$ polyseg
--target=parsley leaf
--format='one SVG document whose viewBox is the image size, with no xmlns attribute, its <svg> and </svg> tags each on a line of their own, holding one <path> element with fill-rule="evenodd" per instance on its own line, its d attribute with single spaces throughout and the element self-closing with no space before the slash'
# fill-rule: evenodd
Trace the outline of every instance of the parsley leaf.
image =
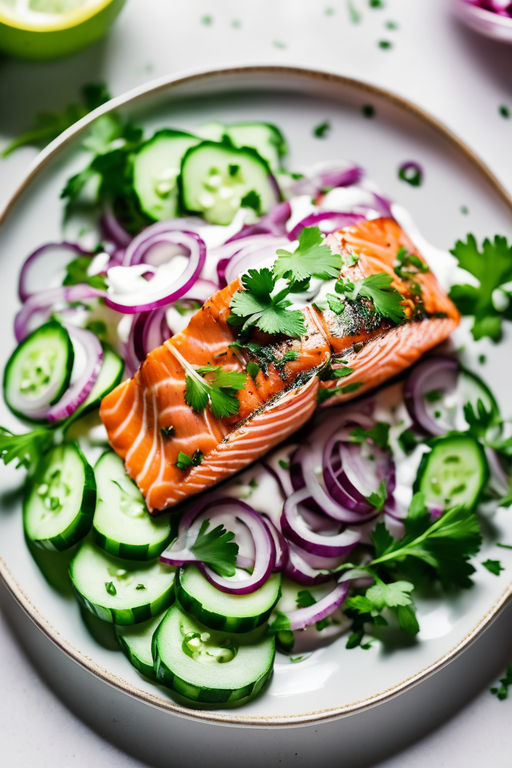
<svg viewBox="0 0 512 768">
<path fill-rule="evenodd" d="M 347 279 L 340 278 L 334 287 L 338 294 L 343 294 L 347 299 L 354 301 L 360 296 L 370 299 L 373 303 L 376 312 L 383 317 L 388 318 L 397 324 L 404 323 L 406 316 L 402 304 L 403 298 L 399 292 L 391 285 L 393 278 L 385 272 L 373 274 L 354 283 Z"/>
<path fill-rule="evenodd" d="M 512 686 L 512 665 L 507 667 L 504 677 L 499 680 L 501 686 L 491 688 L 490 691 L 493 695 L 496 695 L 499 700 L 504 700 L 508 698 L 509 687 Z"/>
<path fill-rule="evenodd" d="M 274 634 L 279 632 L 284 631 L 290 630 L 290 620 L 282 611 L 276 610 L 276 617 L 272 623 L 268 627 L 268 631 Z"/>
<path fill-rule="evenodd" d="M 190 546 L 190 549 L 200 562 L 207 564 L 221 576 L 229 577 L 235 575 L 235 569 L 236 559 L 238 552 L 238 544 L 232 541 L 235 537 L 234 533 L 225 529 L 225 527 L 221 524 L 209 530 L 210 520 L 206 519 L 202 523 L 194 544 Z"/>
<path fill-rule="evenodd" d="M 331 126 L 328 121 L 323 121 L 325 122 L 321 123 L 314 127 L 313 131 L 313 135 L 317 138 L 325 138 L 328 133 L 329 133 Z"/>
<path fill-rule="evenodd" d="M 236 396 L 236 392 L 244 387 L 246 380 L 246 374 L 233 371 L 227 371 L 221 366 L 207 366 L 191 370 L 186 376 L 185 402 L 195 411 L 201 412 L 209 405 L 213 414 L 217 418 L 224 418 L 238 413 L 240 404 Z"/>
<path fill-rule="evenodd" d="M 9 430 L 0 426 L 0 458 L 6 465 L 15 460 L 17 461 L 16 468 L 24 467 L 29 470 L 36 466 L 41 456 L 45 454 L 53 443 L 54 437 L 54 432 L 47 428 L 43 427 L 39 428 L 27 433 L 19 435 L 14 434 Z"/>
<path fill-rule="evenodd" d="M 105 588 L 108 594 L 114 596 L 117 594 L 117 590 L 115 586 L 112 581 L 108 581 L 110 582 L 105 582 Z"/>
<path fill-rule="evenodd" d="M 505 237 L 496 235 L 493 241 L 485 239 L 480 250 L 474 235 L 469 234 L 465 242 L 458 240 L 451 252 L 458 261 L 460 267 L 474 276 L 480 285 L 456 284 L 451 287 L 449 295 L 463 315 L 473 316 L 472 334 L 475 340 L 487 337 L 496 342 L 500 340 L 502 335 L 502 317 L 510 318 L 510 311 L 497 309 L 493 301 L 493 294 L 496 289 L 512 280 L 512 246 Z"/>
<path fill-rule="evenodd" d="M 106 278 L 103 274 L 88 275 L 87 271 L 91 263 L 91 258 L 88 256 L 78 256 L 66 265 L 66 273 L 62 284 L 66 286 L 84 283 L 98 289 L 106 289 L 107 285 Z"/>
<path fill-rule="evenodd" d="M 261 214 L 262 204 L 260 195 L 253 189 L 245 194 L 240 203 L 240 207 L 244 207 L 251 208 L 259 215 Z"/>
<path fill-rule="evenodd" d="M 198 448 L 191 457 L 187 454 L 181 451 L 179 452 L 177 460 L 176 465 L 179 469 L 184 471 L 188 469 L 193 466 L 199 466 L 202 462 L 204 455 Z"/>
<path fill-rule="evenodd" d="M 381 481 L 377 490 L 369 494 L 366 498 L 370 505 L 376 508 L 380 512 L 383 508 L 386 501 L 387 495 L 387 490 L 385 482 Z"/>
<path fill-rule="evenodd" d="M 242 330 L 246 330 L 252 326 L 256 326 L 262 331 L 269 334 L 284 334 L 293 338 L 298 337 L 305 333 L 306 329 L 303 314 L 298 310 L 289 310 L 290 302 L 286 297 L 289 291 L 289 286 L 273 296 L 273 292 L 277 279 L 267 267 L 259 270 L 251 269 L 242 278 L 242 284 L 244 289 L 235 293 L 231 302 L 231 309 L 232 315 L 228 318 L 231 325 L 242 325 Z"/>
<path fill-rule="evenodd" d="M 362 443 L 366 440 L 369 440 L 379 447 L 385 450 L 389 449 L 389 436 L 390 424 L 386 422 L 379 422 L 375 426 L 366 430 L 362 426 L 357 426 L 350 432 L 350 442 Z"/>
<path fill-rule="evenodd" d="M 304 589 L 298 591 L 296 599 L 296 603 L 298 608 L 304 608 L 309 607 L 313 605 L 317 602 L 316 600 L 309 590 Z"/>
<path fill-rule="evenodd" d="M 322 404 L 333 396 L 339 394 L 348 394 L 357 391 L 362 385 L 363 387 L 363 382 L 352 382 L 345 385 L 332 388 L 322 388 L 318 390 L 317 397 L 317 403 Z"/>
<path fill-rule="evenodd" d="M 324 279 L 337 278 L 340 272 L 342 263 L 340 254 L 332 252 L 330 246 L 324 244 L 325 237 L 318 227 L 304 227 L 299 236 L 299 243 L 294 253 L 281 249 L 276 250 L 278 257 L 273 267 L 274 276 L 290 278 L 297 282 L 313 277 Z"/>
<path fill-rule="evenodd" d="M 505 569 L 499 560 L 486 559 L 488 560 L 482 562 L 482 565 L 491 573 L 497 576 Z"/>
<path fill-rule="evenodd" d="M 22 146 L 32 145 L 42 148 L 70 126 L 94 109 L 110 99 L 111 97 L 104 84 L 85 84 L 81 91 L 81 103 L 69 105 L 62 113 L 43 113 L 36 115 L 33 126 L 19 135 L 4 149 L 1 156 L 4 158 Z"/>
<path fill-rule="evenodd" d="M 327 305 L 331 311 L 338 315 L 342 314 L 345 308 L 344 302 L 339 299 L 336 295 L 329 293 L 326 295 Z"/>
</svg>

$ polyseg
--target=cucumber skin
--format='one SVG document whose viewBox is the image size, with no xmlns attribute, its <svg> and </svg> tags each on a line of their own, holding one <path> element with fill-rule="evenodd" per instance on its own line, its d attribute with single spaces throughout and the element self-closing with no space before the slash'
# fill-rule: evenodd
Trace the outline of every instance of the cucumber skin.
<svg viewBox="0 0 512 768">
<path fill-rule="evenodd" d="M 294 632 L 290 630 L 282 630 L 276 633 L 276 643 L 279 650 L 283 653 L 292 653 L 295 642 Z"/>
<path fill-rule="evenodd" d="M 455 432 L 450 432 L 446 434 L 428 441 L 428 445 L 431 449 L 429 453 L 423 454 L 418 468 L 416 477 L 413 486 L 413 493 L 420 492 L 422 483 L 432 452 L 438 444 L 445 442 L 447 438 L 454 439 L 459 439 L 472 440 L 476 449 L 480 456 L 480 460 L 483 473 L 481 486 L 477 495 L 471 507 L 472 510 L 476 505 L 480 496 L 488 481 L 489 477 L 489 469 L 487 460 L 483 448 L 475 438 L 471 438 L 467 433 Z"/>
<path fill-rule="evenodd" d="M 36 334 L 49 327 L 55 328 L 56 326 L 64 334 L 63 339 L 67 345 L 69 362 L 67 374 L 58 393 L 53 399 L 49 405 L 55 404 L 63 395 L 67 389 L 71 378 L 74 359 L 74 352 L 72 343 L 69 336 L 61 324 L 55 320 L 51 320 L 31 332 L 18 346 L 11 355 L 7 362 L 4 370 L 3 383 L 4 400 L 11 412 L 23 421 L 36 424 L 39 423 L 47 423 L 47 419 L 31 419 L 25 414 L 12 407 L 7 396 L 9 373 L 16 356 L 27 342 Z"/>
<path fill-rule="evenodd" d="M 114 632 L 118 643 L 122 652 L 133 666 L 143 675 L 147 678 L 156 682 L 157 681 L 155 670 L 153 665 L 149 665 L 143 661 L 131 651 L 128 644 L 123 636 L 114 629 Z"/>
<path fill-rule="evenodd" d="M 118 354 L 108 346 L 109 352 L 116 356 L 120 362 L 119 372 L 112 383 L 111 387 L 103 392 L 100 396 L 86 405 L 79 406 L 73 415 L 73 418 L 80 416 L 81 417 L 97 409 L 103 398 L 117 386 L 120 384 L 123 378 L 124 367 L 124 363 Z M 104 352 L 108 345 L 103 344 Z"/>
<path fill-rule="evenodd" d="M 270 680 L 272 676 L 275 656 L 275 644 L 268 668 L 257 680 L 239 689 L 204 689 L 198 686 L 188 683 L 173 672 L 164 662 L 159 652 L 158 638 L 166 617 L 164 618 L 153 636 L 152 645 L 152 651 L 154 662 L 154 669 L 157 682 L 174 691 L 185 703 L 193 706 L 199 704 L 222 704 L 226 706 L 238 706 L 246 703 L 258 695 Z"/>
<path fill-rule="evenodd" d="M 164 550 L 175 536 L 175 530 L 172 526 L 169 536 L 160 543 L 153 545 L 133 545 L 124 543 L 120 543 L 108 537 L 96 529 L 93 524 L 92 529 L 92 533 L 96 544 L 105 551 L 112 555 L 122 559 L 142 561 L 146 561 L 158 557 Z"/>
<path fill-rule="evenodd" d="M 176 595 L 177 600 L 182 607 L 185 613 L 188 613 L 207 627 L 216 630 L 235 633 L 247 633 L 257 628 L 267 621 L 273 610 L 281 595 L 281 588 L 279 590 L 276 602 L 263 613 L 257 616 L 251 617 L 228 617 L 205 609 L 199 600 L 188 593 L 183 586 L 181 579 L 182 568 L 178 569 L 175 581 Z"/>
<path fill-rule="evenodd" d="M 46 539 L 34 539 L 28 533 L 25 526 L 26 508 L 34 482 L 34 478 L 28 487 L 23 504 L 23 520 L 25 536 L 35 546 L 43 550 L 61 552 L 73 546 L 86 536 L 91 528 L 96 504 L 96 485 L 94 472 L 76 443 L 75 446 L 84 465 L 84 488 L 79 513 L 63 532 L 54 537 Z"/>
<path fill-rule="evenodd" d="M 75 588 L 72 577 L 71 579 L 72 586 L 75 596 L 80 604 L 91 613 L 101 620 L 114 624 L 125 625 L 136 624 L 145 621 L 162 613 L 173 604 L 175 596 L 174 585 L 174 579 L 167 590 L 154 601 L 151 603 L 139 606 L 132 609 L 121 609 L 109 608 L 92 603 Z M 70 564 L 70 572 L 71 574 L 73 562 Z"/>
</svg>

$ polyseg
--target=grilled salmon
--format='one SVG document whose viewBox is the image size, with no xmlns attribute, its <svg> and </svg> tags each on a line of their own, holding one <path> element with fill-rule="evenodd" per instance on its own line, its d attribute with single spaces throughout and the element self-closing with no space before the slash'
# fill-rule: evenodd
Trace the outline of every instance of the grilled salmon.
<svg viewBox="0 0 512 768">
<path fill-rule="evenodd" d="M 132 378 L 122 383 L 102 400 L 100 412 L 112 448 L 123 458 L 127 471 L 139 487 L 152 514 L 168 508 L 217 483 L 250 464 L 302 426 L 311 417 L 319 400 L 328 405 L 353 397 L 377 385 L 414 363 L 425 351 L 445 340 L 459 322 L 458 312 L 427 267 L 411 272 L 396 270 L 397 253 L 401 250 L 415 256 L 420 266 L 426 263 L 394 219 L 379 219 L 348 227 L 328 237 L 327 242 L 343 256 L 358 254 L 357 258 L 345 259 L 341 274 L 353 281 L 381 272 L 389 273 L 402 298 L 406 321 L 398 326 L 372 311 L 371 302 L 364 299 L 348 303 L 342 314 L 309 306 L 302 310 L 306 331 L 299 339 L 255 336 L 265 356 L 259 355 L 257 372 L 246 376 L 244 387 L 237 392 L 238 412 L 216 418 L 208 406 L 198 413 L 185 401 L 187 367 L 222 366 L 223 370 L 247 374 L 247 366 L 254 358 L 250 348 L 236 345 L 236 330 L 228 322 L 231 299 L 242 284 L 237 279 L 209 299 L 191 319 L 187 327 L 150 353 Z M 180 453 L 198 457 L 198 461 L 185 467 L 179 460 Z M 335 370 L 341 366 L 352 370 L 341 379 L 336 377 Z"/>
</svg>

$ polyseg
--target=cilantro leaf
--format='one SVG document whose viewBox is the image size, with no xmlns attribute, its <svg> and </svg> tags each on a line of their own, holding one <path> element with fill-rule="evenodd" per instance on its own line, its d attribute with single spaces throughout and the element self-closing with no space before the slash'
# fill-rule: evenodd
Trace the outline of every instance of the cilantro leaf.
<svg viewBox="0 0 512 768">
<path fill-rule="evenodd" d="M 387 492 L 386 483 L 383 481 L 381 481 L 377 490 L 369 494 L 366 498 L 370 505 L 376 508 L 380 512 L 383 508 L 387 498 Z"/>
<path fill-rule="evenodd" d="M 345 308 L 344 302 L 339 299 L 335 294 L 328 293 L 326 296 L 327 304 L 331 311 L 338 315 L 342 314 Z"/>
<path fill-rule="evenodd" d="M 389 450 L 389 436 L 390 424 L 386 422 L 379 422 L 375 426 L 366 430 L 360 426 L 356 426 L 350 433 L 350 442 L 362 443 L 366 440 L 369 440 L 379 447 L 385 450 Z"/>
<path fill-rule="evenodd" d="M 199 466 L 202 462 L 204 455 L 198 448 L 191 457 L 187 454 L 181 451 L 179 452 L 178 457 L 176 462 L 176 466 L 180 469 L 184 471 L 188 469 L 193 466 Z"/>
<path fill-rule="evenodd" d="M 488 560 L 482 562 L 482 565 L 491 573 L 497 576 L 505 569 L 499 560 L 486 559 Z"/>
<path fill-rule="evenodd" d="M 107 285 L 105 276 L 100 274 L 88 275 L 87 271 L 91 263 L 91 258 L 88 256 L 78 256 L 66 265 L 66 274 L 62 284 L 66 286 L 84 283 L 98 289 L 106 289 Z"/>
<path fill-rule="evenodd" d="M 221 524 L 209 530 L 210 520 L 206 519 L 202 523 L 194 544 L 190 546 L 190 549 L 200 562 L 207 564 L 221 576 L 229 577 L 235 575 L 235 565 L 239 547 L 237 543 L 232 541 L 235 537 L 234 533 L 225 529 L 225 527 Z"/>
<path fill-rule="evenodd" d="M 491 688 L 490 691 L 493 695 L 496 695 L 499 700 L 504 700 L 508 698 L 509 687 L 512 686 L 512 665 L 507 667 L 504 677 L 499 680 L 501 686 Z"/>
<path fill-rule="evenodd" d="M 54 440 L 54 432 L 47 428 L 43 427 L 39 428 L 27 433 L 19 435 L 14 434 L 9 430 L 0 426 L 0 458 L 6 465 L 15 460 L 17 461 L 16 468 L 24 467 L 29 470 L 35 468 L 41 456 L 45 454 L 51 446 Z"/>
<path fill-rule="evenodd" d="M 255 380 L 260 370 L 260 366 L 255 362 L 250 360 L 247 364 L 247 372 L 252 379 Z"/>
<path fill-rule="evenodd" d="M 345 385 L 332 388 L 323 388 L 318 390 L 317 397 L 317 403 L 322 404 L 333 396 L 337 394 L 348 394 L 357 391 L 362 385 L 363 387 L 363 382 L 352 382 Z"/>
<path fill-rule="evenodd" d="M 392 281 L 392 277 L 386 273 L 376 273 L 360 280 L 356 284 L 356 288 L 358 295 L 368 298 L 372 301 L 377 313 L 384 317 L 389 319 L 398 324 L 404 322 L 406 318 L 404 309 L 401 303 L 403 299 L 401 295 L 395 288 L 391 286 Z"/>
<path fill-rule="evenodd" d="M 317 602 L 316 600 L 309 590 L 304 589 L 298 591 L 296 599 L 296 603 L 298 608 L 304 608 L 309 607 L 313 605 Z"/>
<path fill-rule="evenodd" d="M 500 341 L 502 334 L 502 319 L 507 316 L 507 312 L 498 310 L 493 301 L 493 294 L 496 289 L 512 280 L 512 246 L 505 237 L 496 235 L 493 241 L 485 239 L 480 250 L 474 235 L 468 233 L 466 241 L 457 241 L 451 252 L 457 259 L 460 267 L 474 276 L 479 283 L 478 287 L 468 284 L 454 284 L 450 290 L 450 297 L 463 315 L 473 316 L 472 335 L 477 340 L 487 336 L 495 342 Z"/>
<path fill-rule="evenodd" d="M 484 438 L 488 432 L 490 428 L 499 424 L 500 419 L 496 412 L 492 409 L 487 409 L 483 401 L 479 398 L 476 403 L 476 409 L 474 404 L 468 401 L 464 404 L 463 409 L 464 416 L 470 432 L 478 438 Z"/>
<path fill-rule="evenodd" d="M 274 634 L 283 631 L 290 631 L 290 620 L 282 611 L 276 610 L 276 617 L 273 621 L 268 627 L 268 631 Z"/>
<path fill-rule="evenodd" d="M 206 366 L 190 370 L 186 377 L 185 401 L 195 412 L 201 412 L 209 405 L 213 414 L 217 418 L 224 418 L 238 413 L 240 404 L 236 396 L 236 392 L 244 387 L 246 380 L 246 374 L 233 371 L 227 371 L 221 366 Z"/>
<path fill-rule="evenodd" d="M 259 215 L 261 214 L 262 206 L 261 196 L 254 190 L 249 190 L 241 200 L 240 207 L 246 207 L 251 208 Z"/>
<path fill-rule="evenodd" d="M 305 333 L 306 329 L 303 314 L 298 310 L 288 310 L 291 302 L 285 298 L 288 293 L 288 288 L 284 289 L 273 295 L 276 279 L 268 267 L 259 270 L 251 269 L 242 278 L 242 284 L 244 289 L 235 293 L 231 302 L 231 310 L 232 314 L 228 320 L 233 324 L 242 326 L 242 330 L 246 330 L 252 326 L 256 326 L 262 331 L 269 334 L 283 334 L 293 338 L 298 337 Z"/>
<path fill-rule="evenodd" d="M 298 248 L 292 253 L 283 249 L 276 250 L 278 257 L 273 267 L 275 277 L 284 277 L 299 281 L 314 277 L 325 279 L 335 278 L 339 276 L 342 264 L 341 255 L 332 252 L 330 246 L 324 244 L 325 237 L 318 227 L 306 227 L 300 232 Z"/>
<path fill-rule="evenodd" d="M 78 120 L 103 103 L 108 101 L 111 97 L 104 84 L 85 84 L 81 91 L 81 103 L 69 105 L 60 113 L 43 113 L 36 115 L 33 126 L 16 137 L 2 152 L 2 158 L 7 156 L 22 146 L 32 145 L 42 148 Z"/>
<path fill-rule="evenodd" d="M 366 600 L 370 601 L 374 609 L 379 611 L 386 607 L 393 607 L 410 605 L 412 601 L 410 593 L 414 590 L 414 586 L 411 582 L 405 581 L 397 581 L 386 584 L 383 582 L 379 582 L 367 589 L 365 596 Z"/>
</svg>

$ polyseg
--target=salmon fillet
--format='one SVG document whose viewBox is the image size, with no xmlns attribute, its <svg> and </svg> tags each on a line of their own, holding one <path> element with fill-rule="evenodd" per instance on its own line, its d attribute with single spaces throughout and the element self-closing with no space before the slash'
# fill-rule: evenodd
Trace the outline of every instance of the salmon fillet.
<svg viewBox="0 0 512 768">
<path fill-rule="evenodd" d="M 152 514 L 167 509 L 217 483 L 250 464 L 302 426 L 316 409 L 319 389 L 330 390 L 324 397 L 327 406 L 357 395 L 377 385 L 414 363 L 425 351 L 445 340 L 459 322 L 459 314 L 430 271 L 413 276 L 422 289 L 393 272 L 400 247 L 422 258 L 395 220 L 379 219 L 349 227 L 329 237 L 326 241 L 343 255 L 358 253 L 358 262 L 342 269 L 342 276 L 355 281 L 378 272 L 388 272 L 393 278 L 393 286 L 402 294 L 407 321 L 398 326 L 368 310 L 364 299 L 349 304 L 341 315 L 307 306 L 302 312 L 307 332 L 298 339 L 277 340 L 262 334 L 254 336 L 268 353 L 255 378 L 247 375 L 244 388 L 237 391 L 238 413 L 217 419 L 208 407 L 197 414 L 185 401 L 186 378 L 185 363 L 197 367 L 222 365 L 223 370 L 245 373 L 253 356 L 249 349 L 232 347 L 237 331 L 227 322 L 232 298 L 242 285 L 237 279 L 210 298 L 192 318 L 186 328 L 150 353 L 132 378 L 122 383 L 104 398 L 99 411 L 112 448 L 123 458 L 127 471 L 139 487 Z M 184 470 L 176 465 L 180 451 L 190 456 L 201 451 L 202 463 Z M 328 372 L 340 366 L 352 368 L 352 373 L 340 380 Z"/>
</svg>

